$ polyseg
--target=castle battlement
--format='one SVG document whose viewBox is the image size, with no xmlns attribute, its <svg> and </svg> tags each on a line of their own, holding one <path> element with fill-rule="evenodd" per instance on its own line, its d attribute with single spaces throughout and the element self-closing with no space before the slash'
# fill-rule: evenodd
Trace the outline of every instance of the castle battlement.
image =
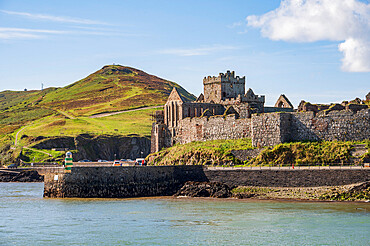
<svg viewBox="0 0 370 246">
<path fill-rule="evenodd" d="M 204 84 L 217 83 L 221 83 L 221 76 L 215 77 L 217 76 L 207 76 L 209 77 L 204 77 L 203 82 Z"/>
<path fill-rule="evenodd" d="M 245 76 L 241 77 L 237 76 L 235 76 L 235 71 L 230 72 L 229 70 L 225 73 L 219 73 L 219 76 L 210 76 L 204 77 L 203 82 L 203 84 L 208 84 L 225 82 L 234 83 L 245 84 Z"/>
</svg>

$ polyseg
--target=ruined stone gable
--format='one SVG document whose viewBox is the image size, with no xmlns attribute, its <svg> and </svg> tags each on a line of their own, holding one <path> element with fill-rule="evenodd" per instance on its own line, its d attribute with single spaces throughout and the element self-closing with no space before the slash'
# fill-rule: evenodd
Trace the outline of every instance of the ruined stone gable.
<svg viewBox="0 0 370 246">
<path fill-rule="evenodd" d="M 293 106 L 287 97 L 283 94 L 281 94 L 278 99 L 276 103 L 275 102 L 275 107 L 280 108 L 294 108 Z"/>
<path fill-rule="evenodd" d="M 173 87 L 173 88 L 167 100 L 167 102 L 172 101 L 184 102 L 183 98 L 180 95 L 177 89 L 175 88 L 177 87 Z"/>
</svg>

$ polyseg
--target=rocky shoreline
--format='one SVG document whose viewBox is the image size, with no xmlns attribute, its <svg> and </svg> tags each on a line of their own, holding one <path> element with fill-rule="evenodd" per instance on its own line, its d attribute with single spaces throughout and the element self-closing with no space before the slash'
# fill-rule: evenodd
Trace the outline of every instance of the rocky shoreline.
<svg viewBox="0 0 370 246">
<path fill-rule="evenodd" d="M 37 171 L 29 170 L 25 171 L 22 171 L 18 172 L 14 171 L 4 172 L 0 172 L 0 182 L 43 182 L 44 180 L 44 176 L 40 175 L 39 175 Z"/>
<path fill-rule="evenodd" d="M 248 198 L 268 200 L 293 200 L 316 201 L 355 201 L 370 202 L 370 182 L 366 182 L 357 184 L 338 186 L 305 187 L 266 187 L 246 186 L 230 187 L 225 184 L 217 182 L 186 182 L 184 186 L 173 196 L 178 197 L 200 197 L 223 198 L 229 198 L 244 199 Z"/>
</svg>

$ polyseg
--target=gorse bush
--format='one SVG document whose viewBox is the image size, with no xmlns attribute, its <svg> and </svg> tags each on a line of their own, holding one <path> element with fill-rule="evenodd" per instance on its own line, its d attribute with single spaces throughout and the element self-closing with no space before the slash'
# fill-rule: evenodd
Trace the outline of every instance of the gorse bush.
<svg viewBox="0 0 370 246">
<path fill-rule="evenodd" d="M 288 143 L 280 144 L 272 148 L 267 148 L 249 164 L 274 164 L 278 165 L 283 164 L 325 164 L 346 163 L 350 161 L 350 151 L 353 144 L 352 142 L 339 142 L 335 141 L 331 142 L 327 141 L 321 142 L 304 142 Z"/>
<path fill-rule="evenodd" d="M 232 150 L 249 149 L 253 149 L 250 139 L 238 139 L 236 140 L 218 140 L 202 142 L 192 142 L 187 144 L 177 145 L 170 148 L 164 149 L 160 151 L 149 156 L 148 158 L 153 159 L 152 164 L 157 165 L 222 165 L 243 164 L 240 160 L 234 157 L 231 153 Z"/>
<path fill-rule="evenodd" d="M 203 142 L 194 142 L 186 144 L 174 146 L 160 151 L 149 156 L 148 159 L 152 160 L 151 164 L 156 165 L 212 165 L 219 166 L 224 165 L 228 166 L 233 165 L 245 165 L 249 166 L 260 165 L 270 165 L 274 166 L 295 164 L 296 165 L 322 165 L 348 163 L 350 162 L 352 146 L 358 142 L 323 141 L 321 142 L 300 142 L 279 144 L 274 147 L 267 147 L 256 157 L 244 162 L 235 157 L 232 153 L 232 150 L 244 150 L 253 149 L 250 139 L 240 139 L 238 140 L 219 140 Z M 365 154 L 364 158 L 370 154 Z"/>
</svg>

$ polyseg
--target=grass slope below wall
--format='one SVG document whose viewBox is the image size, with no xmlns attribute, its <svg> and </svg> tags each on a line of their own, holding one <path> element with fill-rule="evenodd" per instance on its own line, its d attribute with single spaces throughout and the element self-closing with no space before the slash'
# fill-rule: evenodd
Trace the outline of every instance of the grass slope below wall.
<svg viewBox="0 0 370 246">
<path fill-rule="evenodd" d="M 223 165 L 232 165 L 233 163 L 237 163 L 241 164 L 241 161 L 236 158 L 231 154 L 231 150 L 249 149 L 253 149 L 250 139 L 238 139 L 236 140 L 219 140 L 200 142 L 193 142 L 186 144 L 179 144 L 174 146 L 170 148 L 163 149 L 160 151 L 149 156 L 148 155 L 148 159 L 153 159 L 150 164 L 155 165 L 216 165 L 214 166 Z"/>
<path fill-rule="evenodd" d="M 303 164 L 330 164 L 349 163 L 351 156 L 351 149 L 354 142 L 326 141 L 320 142 L 300 142 L 279 144 L 272 148 L 267 148 L 263 151 L 253 160 L 252 160 L 250 164 L 269 164 L 274 166 L 284 164 L 294 164 L 298 165 Z"/>
<path fill-rule="evenodd" d="M 164 149 L 147 157 L 152 160 L 149 164 L 156 165 L 202 165 L 225 166 L 254 166 L 265 165 L 274 166 L 295 164 L 296 165 L 323 165 L 349 163 L 351 158 L 351 150 L 353 145 L 360 142 L 321 141 L 323 142 L 300 142 L 279 144 L 274 147 L 267 147 L 256 157 L 243 163 L 242 161 L 234 157 L 231 153 L 232 150 L 240 150 L 253 149 L 250 139 L 240 139 L 236 140 L 220 140 L 201 142 L 196 142 L 180 145 L 176 145 L 170 148 Z M 367 143 L 367 148 L 370 149 L 370 141 L 361 143 Z M 369 152 L 361 158 L 369 158 Z"/>
</svg>

